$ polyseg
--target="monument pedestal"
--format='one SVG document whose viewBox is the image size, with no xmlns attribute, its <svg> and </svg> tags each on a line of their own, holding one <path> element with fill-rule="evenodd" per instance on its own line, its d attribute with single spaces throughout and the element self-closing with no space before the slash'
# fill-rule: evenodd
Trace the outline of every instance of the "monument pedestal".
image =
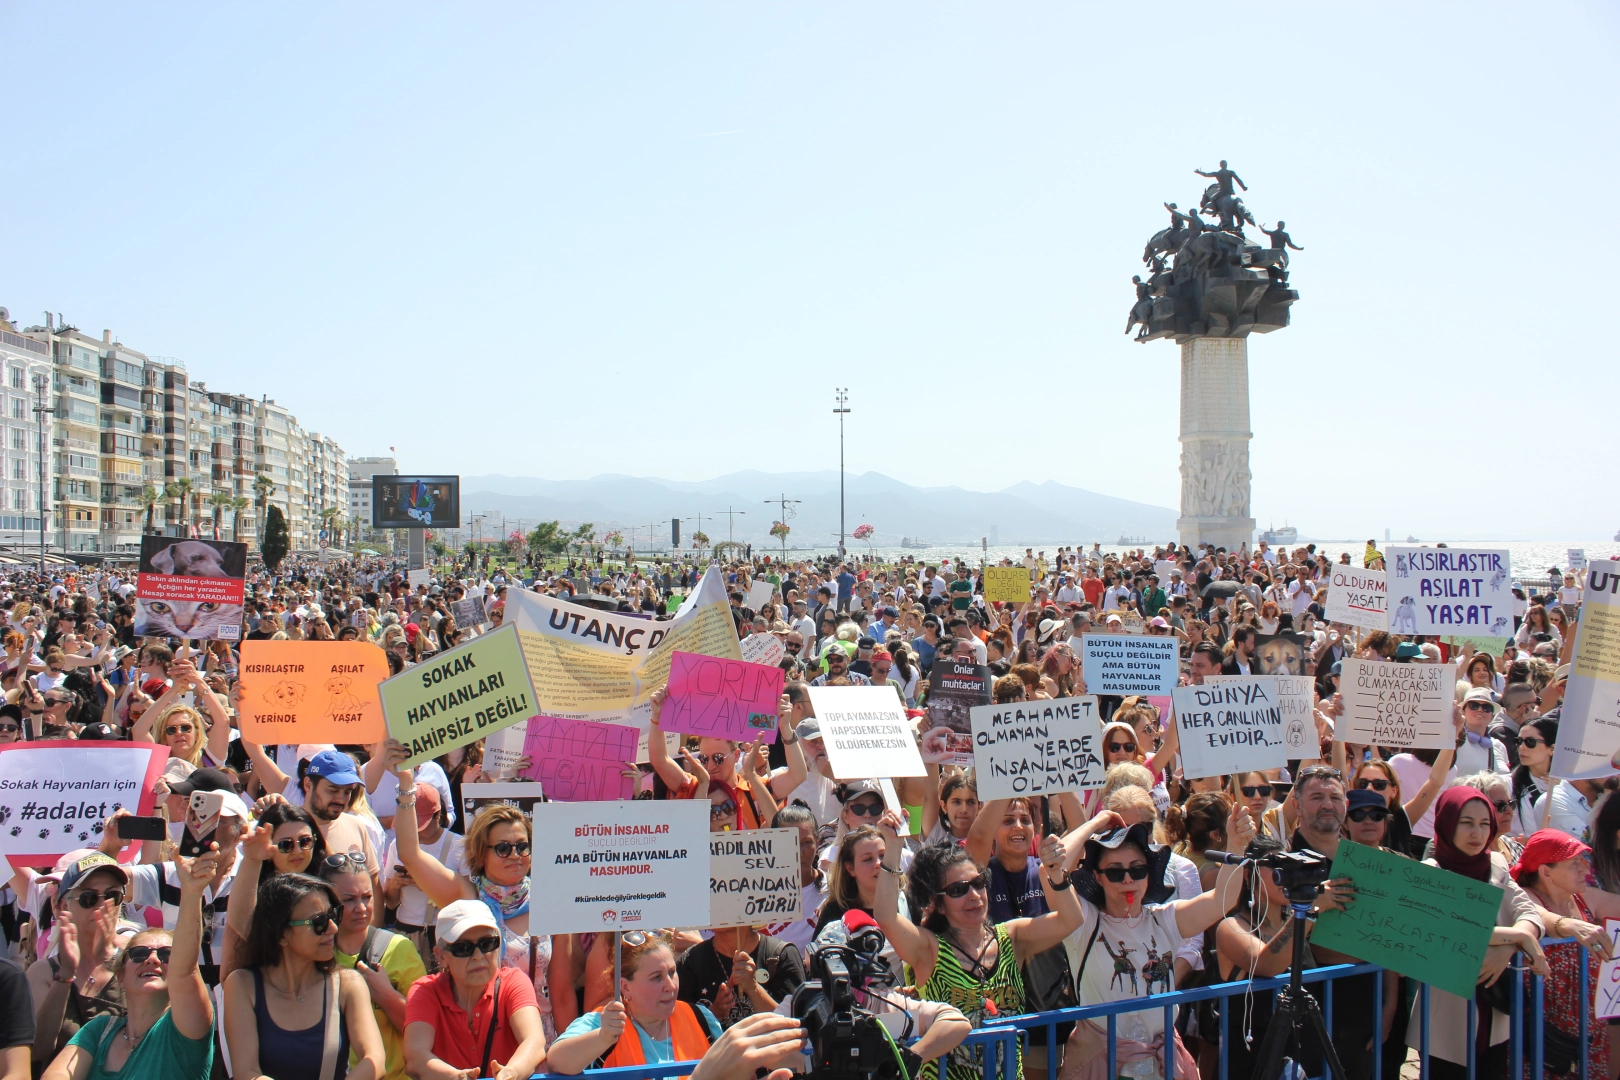
<svg viewBox="0 0 1620 1080">
<path fill-rule="evenodd" d="M 1198 543 L 1211 543 L 1232 551 L 1253 541 L 1256 522 L 1250 515 L 1250 473 L 1248 450 L 1252 434 L 1250 430 L 1246 337 L 1195 337 L 1181 344 L 1180 432 L 1182 493 L 1178 530 L 1180 542 L 1196 550 Z"/>
</svg>

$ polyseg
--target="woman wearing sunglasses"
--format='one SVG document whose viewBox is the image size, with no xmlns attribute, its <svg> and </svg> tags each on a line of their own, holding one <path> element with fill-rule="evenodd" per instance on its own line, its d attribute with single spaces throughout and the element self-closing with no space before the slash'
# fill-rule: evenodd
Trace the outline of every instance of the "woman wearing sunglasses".
<svg viewBox="0 0 1620 1080">
<path fill-rule="evenodd" d="M 1512 772 L 1511 787 L 1514 810 L 1513 831 L 1515 835 L 1530 836 L 1547 824 L 1548 797 L 1553 781 L 1550 775 L 1550 765 L 1557 741 L 1559 722 L 1556 718 L 1542 717 L 1525 724 L 1520 730 L 1517 742 L 1519 763 Z"/>
<path fill-rule="evenodd" d="M 130 728 L 131 740 L 137 742 L 159 742 L 169 746 L 171 757 L 178 757 L 200 767 L 221 767 L 229 751 L 231 724 L 224 707 L 189 660 L 178 659 L 169 663 L 168 672 L 173 684 Z M 188 706 L 179 702 L 179 695 L 190 690 L 199 708 Z M 206 724 L 199 709 L 207 711 L 209 720 Z"/>
<path fill-rule="evenodd" d="M 133 1080 L 205 1080 L 210 1076 L 214 1052 L 212 1000 L 197 967 L 202 933 L 202 897 L 217 870 L 218 850 L 179 862 L 180 899 L 174 932 L 159 929 L 139 931 L 117 954 L 110 971 L 120 989 L 127 1009 L 103 1014 L 85 1024 L 44 1070 L 43 1080 L 87 1080 L 91 1077 L 129 1077 Z M 104 900 L 98 905 L 116 909 L 116 903 Z"/>
<path fill-rule="evenodd" d="M 107 855 L 98 853 L 82 856 L 62 871 L 53 906 L 58 934 L 57 951 L 33 963 L 26 973 L 35 1008 L 34 1061 L 46 1062 L 63 1049 L 82 1026 L 101 1014 L 123 1014 L 126 1004 L 122 986 L 117 980 L 118 918 L 121 905 L 128 892 L 128 872 Z"/>
<path fill-rule="evenodd" d="M 1388 828 L 1388 845 L 1391 849 L 1421 858 L 1422 847 L 1432 835 L 1434 802 L 1454 776 L 1455 748 L 1442 750 L 1414 750 L 1401 753 L 1388 762 L 1376 758 L 1362 762 L 1356 770 L 1351 790 L 1372 790 L 1385 798 L 1391 812 Z M 1403 797 L 1403 774 L 1413 784 L 1421 780 L 1414 796 L 1408 800 Z M 1339 765 L 1345 744 L 1335 741 L 1333 752 L 1334 764 Z"/>
<path fill-rule="evenodd" d="M 221 977 L 226 978 L 240 965 L 256 908 L 258 891 L 277 875 L 291 873 L 314 873 L 326 856 L 324 842 L 313 818 L 305 808 L 291 805 L 280 795 L 264 797 L 256 806 L 257 824 L 242 838 L 240 862 L 232 886 L 233 893 L 241 899 L 227 907 L 224 958 L 221 965 Z"/>
<path fill-rule="evenodd" d="M 337 970 L 334 949 L 342 908 L 335 890 L 326 882 L 301 874 L 281 874 L 259 890 L 256 913 L 243 954 L 243 966 L 224 981 L 224 1024 L 235 1078 L 243 1080 L 379 1080 L 386 1062 L 366 983 L 355 972 Z"/>
</svg>

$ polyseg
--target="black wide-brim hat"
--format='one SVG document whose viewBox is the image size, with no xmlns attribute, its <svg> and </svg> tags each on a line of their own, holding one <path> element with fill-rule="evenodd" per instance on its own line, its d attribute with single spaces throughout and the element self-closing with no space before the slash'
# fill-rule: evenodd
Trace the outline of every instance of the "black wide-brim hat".
<svg viewBox="0 0 1620 1080">
<path fill-rule="evenodd" d="M 1153 843 L 1151 826 L 1143 822 L 1128 827 L 1115 829 L 1087 841 L 1083 860 L 1074 873 L 1074 887 L 1079 897 L 1100 909 L 1106 907 L 1106 897 L 1096 875 L 1096 867 L 1103 854 L 1128 844 L 1144 851 L 1149 871 L 1143 885 L 1143 905 L 1163 903 L 1175 897 L 1175 882 L 1169 870 L 1172 852 L 1168 846 Z"/>
</svg>

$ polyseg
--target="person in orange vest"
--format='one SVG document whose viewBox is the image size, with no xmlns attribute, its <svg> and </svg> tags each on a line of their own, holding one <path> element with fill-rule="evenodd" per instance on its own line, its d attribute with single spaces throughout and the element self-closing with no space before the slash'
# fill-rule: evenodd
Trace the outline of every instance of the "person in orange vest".
<svg viewBox="0 0 1620 1080">
<path fill-rule="evenodd" d="M 603 1068 L 700 1060 L 721 1033 L 721 1026 L 706 1006 L 679 1001 L 675 958 L 667 938 L 653 931 L 629 931 L 622 935 L 620 999 L 576 1018 L 551 1046 L 544 1065 L 549 1072 L 575 1075 L 599 1062 Z"/>
</svg>

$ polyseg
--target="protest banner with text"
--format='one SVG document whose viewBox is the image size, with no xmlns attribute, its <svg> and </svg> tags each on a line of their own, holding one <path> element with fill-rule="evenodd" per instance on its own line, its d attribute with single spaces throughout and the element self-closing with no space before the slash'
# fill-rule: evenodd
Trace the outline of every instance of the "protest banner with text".
<svg viewBox="0 0 1620 1080">
<path fill-rule="evenodd" d="M 429 570 L 425 568 L 407 570 L 406 578 L 408 586 L 413 590 L 421 586 L 427 586 L 431 583 Z"/>
<path fill-rule="evenodd" d="M 527 721 L 523 752 L 531 761 L 526 776 L 542 784 L 549 799 L 567 802 L 605 801 L 634 798 L 639 771 L 635 766 L 639 729 L 623 725 L 540 716 Z"/>
<path fill-rule="evenodd" d="M 114 741 L 53 740 L 0 746 L 0 854 L 14 866 L 52 866 L 66 852 L 99 845 L 107 817 L 120 808 L 141 816 L 151 816 L 155 800 L 152 789 L 169 760 L 168 746 Z M 126 850 L 126 858 L 134 858 L 135 846 Z"/>
<path fill-rule="evenodd" d="M 1593 1014 L 1595 1019 L 1612 1019 L 1620 1016 L 1620 919 L 1605 919 L 1604 932 L 1611 945 L 1611 953 L 1615 958 L 1602 962 L 1597 979 L 1596 1007 Z"/>
<path fill-rule="evenodd" d="M 1315 750 L 1308 754 L 1301 752 L 1317 745 L 1314 712 L 1315 704 L 1314 681 L 1308 676 L 1266 675 L 1260 677 L 1272 680 L 1276 687 L 1276 700 L 1280 715 L 1284 743 L 1293 758 L 1315 756 Z M 1207 686 L 1242 681 L 1253 676 L 1204 676 L 1203 685 Z"/>
<path fill-rule="evenodd" d="M 1389 614 L 1388 631 L 1398 634 L 1429 635 L 1464 634 L 1504 637 L 1513 631 L 1513 599 L 1509 552 L 1505 549 L 1441 548 L 1390 546 L 1386 553 Z"/>
<path fill-rule="evenodd" d="M 1334 565 L 1329 572 L 1329 585 L 1325 616 L 1328 621 L 1361 627 L 1370 630 L 1389 630 L 1386 572 L 1362 569 L 1347 565 Z"/>
<path fill-rule="evenodd" d="M 660 727 L 666 731 L 741 742 L 774 742 L 777 734 L 777 711 L 786 677 L 782 669 L 743 661 L 676 651 L 671 658 L 668 694 L 661 713 Z"/>
<path fill-rule="evenodd" d="M 927 705 L 927 719 L 920 747 L 924 762 L 971 766 L 974 759 L 971 718 L 971 709 L 990 703 L 992 696 L 992 677 L 987 666 L 961 662 L 947 657 L 937 657 L 931 669 Z"/>
<path fill-rule="evenodd" d="M 1176 685 L 1179 673 L 1179 650 L 1176 638 L 1126 634 L 1087 633 L 1083 636 L 1082 675 L 1089 694 L 1169 694 Z"/>
<path fill-rule="evenodd" d="M 378 689 L 389 735 L 403 743 L 409 752 L 405 764 L 413 766 L 537 715 L 536 698 L 515 627 L 506 626 L 434 657 L 381 683 Z"/>
<path fill-rule="evenodd" d="M 471 822 L 483 808 L 493 805 L 503 805 L 515 807 L 526 817 L 531 817 L 535 806 L 545 803 L 545 790 L 542 784 L 527 780 L 518 781 L 484 782 L 463 785 L 462 790 L 462 821 Z"/>
<path fill-rule="evenodd" d="M 1028 603 L 1031 598 L 1031 583 L 1030 572 L 1022 566 L 1009 567 L 987 567 L 983 572 L 984 597 L 986 602 Z"/>
<path fill-rule="evenodd" d="M 850 780 L 876 777 L 923 776 L 927 773 L 900 697 L 889 687 L 858 686 L 812 687 L 807 688 L 835 779 Z"/>
<path fill-rule="evenodd" d="M 1456 731 L 1452 721 L 1456 674 L 1456 664 L 1441 665 L 1398 663 L 1346 657 L 1342 662 L 1340 689 L 1344 710 L 1336 725 L 1336 740 L 1361 745 L 1434 749 L 1446 749 L 1456 745 Z"/>
<path fill-rule="evenodd" d="M 1215 776 L 1245 770 L 1262 770 L 1286 766 L 1289 755 L 1277 699 L 1276 677 L 1270 676 L 1233 677 L 1219 685 L 1178 687 L 1173 690 L 1174 721 L 1179 727 L 1183 774 L 1190 779 Z"/>
<path fill-rule="evenodd" d="M 482 596 L 471 596 L 450 603 L 451 614 L 459 628 L 477 628 L 489 621 Z"/>
<path fill-rule="evenodd" d="M 710 834 L 710 907 L 706 928 L 745 926 L 759 927 L 803 918 L 798 849 L 799 831 L 795 827 Z"/>
<path fill-rule="evenodd" d="M 1552 765 L 1552 775 L 1567 779 L 1596 779 L 1617 773 L 1611 760 L 1620 750 L 1620 560 L 1594 560 L 1587 569 L 1569 677 L 1562 704 L 1558 740 Z"/>
<path fill-rule="evenodd" d="M 144 636 L 236 641 L 241 637 L 245 589 L 246 543 L 147 535 L 142 537 L 137 576 L 135 635 Z"/>
<path fill-rule="evenodd" d="M 984 705 L 971 709 L 975 770 L 980 800 L 986 800 L 1086 790 L 1103 786 L 1104 776 L 1101 752 L 1102 730 L 1096 695 L 1080 697 Z"/>
<path fill-rule="evenodd" d="M 740 641 L 740 652 L 743 660 L 752 664 L 776 665 L 786 656 L 786 647 L 782 639 L 770 633 L 755 633 Z"/>
<path fill-rule="evenodd" d="M 387 656 L 379 646 L 362 641 L 250 640 L 242 642 L 239 672 L 241 694 L 240 727 L 244 738 L 263 745 L 315 743 L 374 744 L 387 735 L 377 687 L 390 676 Z"/>
</svg>

